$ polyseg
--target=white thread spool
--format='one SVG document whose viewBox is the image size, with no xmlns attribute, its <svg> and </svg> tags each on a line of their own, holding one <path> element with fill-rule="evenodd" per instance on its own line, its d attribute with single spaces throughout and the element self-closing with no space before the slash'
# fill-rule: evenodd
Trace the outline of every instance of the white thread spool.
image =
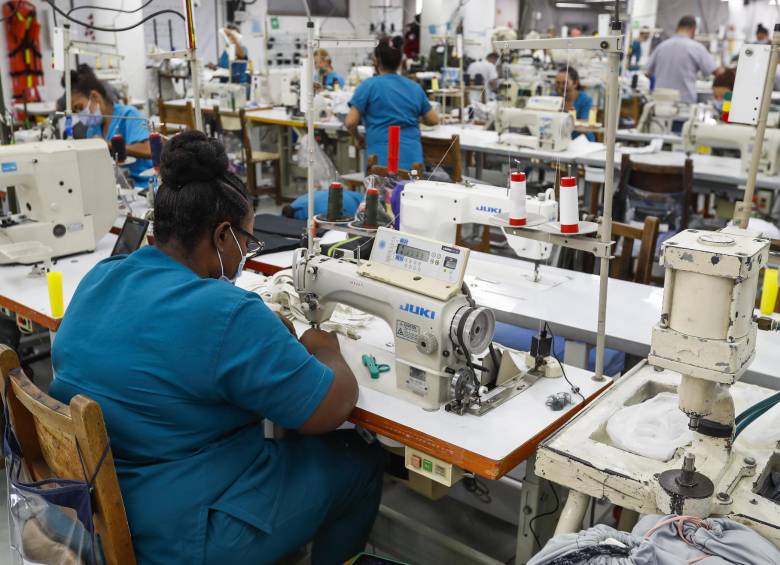
<svg viewBox="0 0 780 565">
<path fill-rule="evenodd" d="M 525 226 L 527 221 L 526 204 L 526 175 L 522 172 L 512 172 L 510 178 L 510 207 L 509 222 L 510 226 Z"/>
<path fill-rule="evenodd" d="M 575 177 L 563 177 L 560 181 L 560 232 L 566 234 L 579 233 L 579 228 L 578 192 L 577 185 L 577 181 Z"/>
</svg>

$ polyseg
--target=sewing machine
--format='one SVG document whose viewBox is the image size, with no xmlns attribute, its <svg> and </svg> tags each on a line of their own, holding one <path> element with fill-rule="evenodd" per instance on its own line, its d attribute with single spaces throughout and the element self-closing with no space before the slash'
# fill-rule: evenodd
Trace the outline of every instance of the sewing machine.
<svg viewBox="0 0 780 565">
<path fill-rule="evenodd" d="M 529 98 L 524 108 L 499 107 L 496 112 L 495 126 L 499 136 L 499 142 L 517 146 L 556 151 L 563 151 L 568 148 L 574 127 L 574 121 L 570 113 L 560 111 L 563 106 L 563 99 L 559 97 L 536 96 Z"/>
<path fill-rule="evenodd" d="M 644 105 L 637 128 L 640 132 L 649 133 L 671 133 L 674 123 L 688 119 L 691 114 L 690 105 L 680 102 L 680 95 L 678 91 L 673 89 L 657 88 L 652 93 L 649 99 Z"/>
<path fill-rule="evenodd" d="M 215 99 L 221 109 L 232 111 L 236 111 L 247 106 L 247 84 L 223 82 L 213 80 L 201 84 L 201 90 L 202 98 L 207 99 Z"/>
<path fill-rule="evenodd" d="M 0 263 L 35 263 L 58 257 L 94 250 L 97 242 L 110 230 L 118 212 L 115 174 L 106 143 L 100 139 L 82 140 L 58 140 L 0 147 L 0 191 L 8 195 L 10 207 L 18 212 L 0 217 Z"/>
<path fill-rule="evenodd" d="M 335 116 L 342 121 L 349 111 L 349 105 L 353 92 L 340 90 L 336 91 L 323 90 L 319 92 L 314 96 L 312 104 L 315 120 L 329 119 Z"/>
<path fill-rule="evenodd" d="M 300 70 L 297 66 L 292 68 L 269 68 L 266 75 L 253 75 L 252 82 L 253 99 L 257 102 L 297 109 L 298 105 L 298 86 L 300 82 Z"/>
<path fill-rule="evenodd" d="M 414 181 L 405 185 L 401 195 L 400 218 L 400 230 L 450 244 L 455 244 L 457 224 L 470 223 L 486 225 L 495 225 L 495 216 L 510 210 L 510 199 L 507 189 L 488 185 L 469 185 L 427 181 Z M 507 241 L 517 256 L 533 261 L 536 268 L 534 279 L 538 278 L 538 263 L 548 260 L 552 251 L 552 244 L 507 234 Z M 541 215 L 549 221 L 557 220 L 558 208 L 553 189 L 534 197 L 527 196 L 526 209 L 528 213 Z"/>
<path fill-rule="evenodd" d="M 374 76 L 375 72 L 376 72 L 374 66 L 362 65 L 353 65 L 348 73 L 346 81 L 348 86 L 352 87 L 356 87 L 365 80 Z"/>
<path fill-rule="evenodd" d="M 512 107 L 525 107 L 528 98 L 544 94 L 545 81 L 536 62 L 531 58 L 525 57 L 514 63 L 507 63 L 502 65 L 502 71 L 506 71 L 511 78 L 505 78 L 499 79 L 497 89 L 500 99 L 507 101 Z"/>
<path fill-rule="evenodd" d="M 689 152 L 695 151 L 697 147 L 704 146 L 739 150 L 743 172 L 748 172 L 754 144 L 756 127 L 752 126 L 734 123 L 723 123 L 707 117 L 705 109 L 698 107 L 693 112 L 690 119 L 683 125 L 683 138 L 685 150 Z M 780 160 L 780 129 L 766 128 L 758 172 L 774 177 L 778 172 L 778 164 Z"/>
<path fill-rule="evenodd" d="M 664 292 L 659 323 L 653 328 L 650 357 L 618 380 L 604 395 L 543 444 L 537 455 L 536 474 L 572 489 L 558 532 L 579 530 L 582 514 L 574 508 L 584 503 L 583 495 L 606 499 L 619 506 L 643 514 L 723 515 L 753 528 L 776 544 L 780 544 L 780 513 L 777 503 L 759 493 L 771 472 L 780 470 L 780 455 L 773 440 L 735 438 L 735 399 L 740 398 L 739 412 L 775 391 L 738 382 L 754 357 L 758 325 L 753 317 L 759 273 L 767 263 L 769 242 L 737 228 L 728 228 L 728 232 L 684 231 L 664 242 L 662 262 L 666 268 Z M 682 442 L 667 462 L 617 445 L 608 433 L 610 418 L 624 407 L 637 406 L 663 392 L 677 393 L 680 408 L 688 421 L 692 439 Z"/>
<path fill-rule="evenodd" d="M 436 410 L 442 407 L 453 413 L 481 415 L 530 387 L 541 375 L 531 374 L 526 370 L 524 361 L 491 344 L 496 322 L 492 310 L 477 306 L 463 281 L 469 254 L 468 249 L 385 228 L 378 228 L 369 261 L 358 262 L 324 256 L 315 248 L 311 254 L 305 249 L 296 250 L 293 262 L 293 281 L 308 319 L 315 326 L 329 319 L 337 303 L 345 304 L 381 318 L 390 325 L 395 336 L 396 380 L 393 394 L 428 410 Z M 360 384 L 377 387 L 374 379 L 364 379 Z"/>
</svg>

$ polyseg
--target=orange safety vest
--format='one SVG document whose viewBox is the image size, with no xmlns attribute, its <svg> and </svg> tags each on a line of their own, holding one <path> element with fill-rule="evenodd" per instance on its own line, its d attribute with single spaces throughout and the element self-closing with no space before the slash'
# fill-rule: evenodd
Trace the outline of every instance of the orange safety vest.
<svg viewBox="0 0 780 565">
<path fill-rule="evenodd" d="M 43 83 L 42 56 L 40 50 L 40 25 L 37 19 L 37 13 L 34 5 L 24 0 L 10 0 L 3 5 L 2 10 L 6 34 L 12 82 L 13 98 L 18 102 L 27 102 L 40 101 L 41 97 L 37 87 Z"/>
</svg>

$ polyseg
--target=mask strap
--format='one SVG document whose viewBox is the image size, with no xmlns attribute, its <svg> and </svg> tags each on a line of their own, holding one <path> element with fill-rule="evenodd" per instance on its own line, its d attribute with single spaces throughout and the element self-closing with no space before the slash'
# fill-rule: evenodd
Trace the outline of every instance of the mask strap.
<svg viewBox="0 0 780 565">
<path fill-rule="evenodd" d="M 235 241 L 239 249 L 239 254 L 242 256 L 244 256 L 244 254 L 236 237 L 235 234 L 232 229 L 232 226 L 229 227 L 231 228 L 229 228 L 233 237 L 234 237 L 234 241 Z"/>
<path fill-rule="evenodd" d="M 222 261 L 220 252 L 218 248 L 216 249 L 218 256 L 218 257 L 220 264 L 221 273 L 221 277 L 224 277 L 224 270 L 223 263 Z"/>
</svg>

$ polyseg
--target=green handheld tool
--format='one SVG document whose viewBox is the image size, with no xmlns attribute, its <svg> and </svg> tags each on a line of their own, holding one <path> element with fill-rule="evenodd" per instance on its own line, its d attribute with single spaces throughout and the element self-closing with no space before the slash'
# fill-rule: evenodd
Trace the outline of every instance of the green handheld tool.
<svg viewBox="0 0 780 565">
<path fill-rule="evenodd" d="M 389 372 L 390 366 L 387 364 L 378 364 L 375 357 L 373 355 L 365 354 L 362 357 L 362 362 L 364 366 L 366 366 L 369 372 L 372 379 L 378 379 L 381 373 Z"/>
</svg>

